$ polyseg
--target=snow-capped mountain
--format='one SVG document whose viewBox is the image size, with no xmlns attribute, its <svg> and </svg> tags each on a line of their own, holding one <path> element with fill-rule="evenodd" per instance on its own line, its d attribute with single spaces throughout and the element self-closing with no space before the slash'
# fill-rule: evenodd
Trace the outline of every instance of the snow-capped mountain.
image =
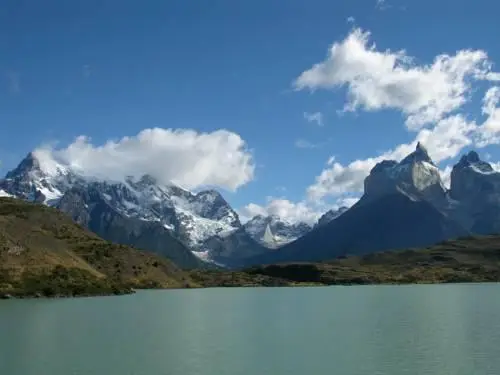
<svg viewBox="0 0 500 375">
<path fill-rule="evenodd" d="M 437 168 L 422 145 L 418 144 L 415 151 L 399 162 L 391 160 L 382 161 L 375 166 L 365 180 L 365 192 L 361 199 L 353 206 L 334 219 L 322 225 L 317 225 L 309 232 L 297 240 L 281 248 L 279 252 L 265 253 L 248 260 L 248 265 L 300 261 L 320 261 L 351 254 L 365 254 L 379 251 L 428 246 L 444 240 L 472 234 L 491 234 L 500 232 L 500 173 L 494 170 L 490 164 L 480 159 L 474 150 L 463 156 L 453 168 L 451 175 L 451 185 L 449 190 L 445 188 Z"/>
<path fill-rule="evenodd" d="M 247 232 L 253 239 L 270 248 L 277 248 L 293 241 L 302 236 L 311 230 L 311 226 L 303 222 L 291 223 L 279 218 L 278 216 L 274 215 L 269 216 L 257 215 L 247 222 L 244 227 Z"/>
<path fill-rule="evenodd" d="M 237 214 L 217 191 L 209 190 L 193 193 L 174 185 L 161 185 L 152 176 L 146 175 L 138 179 L 130 177 L 122 181 L 110 181 L 82 176 L 69 167 L 51 160 L 47 162 L 30 153 L 14 170 L 10 171 L 0 183 L 0 188 L 3 193 L 20 198 L 53 206 L 71 214 L 74 219 L 89 227 L 93 219 L 91 209 L 97 205 L 106 206 L 114 213 L 126 218 L 153 223 L 162 227 L 201 257 L 210 258 L 210 248 L 205 245 L 209 239 L 212 244 L 215 238 L 225 238 L 242 227 Z M 106 238 L 106 229 L 92 229 Z"/>
<path fill-rule="evenodd" d="M 415 151 L 399 162 L 388 160 L 382 161 L 375 166 L 365 180 L 365 192 L 359 201 L 339 215 L 329 214 L 333 220 L 317 226 L 297 240 L 284 246 L 277 252 L 265 253 L 248 260 L 248 265 L 301 261 L 320 261 L 333 259 L 339 256 L 364 254 L 380 251 L 427 246 L 447 239 L 470 234 L 469 229 L 464 227 L 455 217 L 457 210 L 453 210 L 452 200 L 441 182 L 439 171 L 422 145 L 418 144 Z"/>
<path fill-rule="evenodd" d="M 443 183 L 438 169 L 429 156 L 427 151 L 424 146 L 418 143 L 415 150 L 399 162 L 391 160 L 385 160 L 377 164 L 371 171 L 364 182 L 364 192 L 363 201 L 372 200 L 384 195 L 400 192 L 410 197 L 421 197 L 435 204 L 442 204 L 446 198 L 446 190 Z"/>
</svg>

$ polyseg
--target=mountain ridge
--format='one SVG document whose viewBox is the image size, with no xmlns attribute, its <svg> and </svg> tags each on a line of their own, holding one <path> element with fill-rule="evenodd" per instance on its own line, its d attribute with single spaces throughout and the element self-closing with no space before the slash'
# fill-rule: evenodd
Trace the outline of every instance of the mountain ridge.
<svg viewBox="0 0 500 375">
<path fill-rule="evenodd" d="M 317 226 L 302 237 L 280 248 L 279 252 L 257 256 L 250 260 L 247 265 L 295 261 L 320 261 L 348 255 L 355 255 L 392 249 L 425 246 L 438 242 L 470 234 L 492 234 L 500 232 L 500 173 L 495 171 L 490 164 L 481 160 L 476 152 L 472 151 L 462 157 L 452 170 L 450 190 L 445 188 L 438 169 L 423 145 L 418 143 L 414 151 L 398 162 L 393 160 L 383 160 L 374 166 L 364 181 L 364 193 L 358 202 L 335 219 L 321 226 Z"/>
</svg>

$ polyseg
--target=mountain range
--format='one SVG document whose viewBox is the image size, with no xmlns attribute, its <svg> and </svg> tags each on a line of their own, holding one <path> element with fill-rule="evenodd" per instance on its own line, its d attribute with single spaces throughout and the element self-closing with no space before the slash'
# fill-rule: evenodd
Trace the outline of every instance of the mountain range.
<svg viewBox="0 0 500 375">
<path fill-rule="evenodd" d="M 500 175 L 474 151 L 464 155 L 452 169 L 450 190 L 444 186 L 438 169 L 429 156 L 424 146 L 418 143 L 415 150 L 401 161 L 384 160 L 375 166 L 365 180 L 363 196 L 353 207 L 327 211 L 314 226 L 303 223 L 290 223 L 276 216 L 257 216 L 243 224 L 237 213 L 216 190 L 206 190 L 194 193 L 173 184 L 163 185 L 147 174 L 139 178 L 130 177 L 120 181 L 111 181 L 82 175 L 69 166 L 40 158 L 36 152 L 30 154 L 0 181 L 0 195 L 11 196 L 57 208 L 70 216 L 73 220 L 107 240 L 149 250 L 169 258 L 183 268 L 205 267 L 209 262 L 225 266 L 238 267 L 256 264 L 295 261 L 317 261 L 353 254 L 363 254 L 382 250 L 431 245 L 440 241 L 473 233 L 483 234 L 496 233 L 500 228 Z"/>
<path fill-rule="evenodd" d="M 438 169 L 429 156 L 423 145 L 417 144 L 415 151 L 399 162 L 387 160 L 378 163 L 364 181 L 364 194 L 358 202 L 337 218 L 324 225 L 318 227 L 297 240 L 281 248 L 279 252 L 258 255 L 246 264 L 261 264 L 296 261 L 317 261 L 353 255 L 360 255 L 384 250 L 428 246 L 448 239 L 461 237 L 473 234 L 492 234 L 500 232 L 500 173 L 496 172 L 489 163 L 481 160 L 476 152 L 472 151 L 462 156 L 460 160 L 452 169 L 450 190 L 444 186 Z"/>
</svg>

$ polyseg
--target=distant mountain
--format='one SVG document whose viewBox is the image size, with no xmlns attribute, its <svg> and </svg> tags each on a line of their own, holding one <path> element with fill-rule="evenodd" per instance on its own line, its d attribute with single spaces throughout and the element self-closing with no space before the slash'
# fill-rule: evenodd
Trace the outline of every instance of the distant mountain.
<svg viewBox="0 0 500 375">
<path fill-rule="evenodd" d="M 341 216 L 327 224 L 318 227 L 304 236 L 274 252 L 261 255 L 250 260 L 247 264 L 265 264 L 296 261 L 319 261 L 333 259 L 341 256 L 365 254 L 385 250 L 412 247 L 424 247 L 451 238 L 467 235 L 468 231 L 433 207 L 430 203 L 423 200 L 415 200 L 402 193 L 394 193 L 366 203 L 358 202 Z"/>
<path fill-rule="evenodd" d="M 323 214 L 318 220 L 318 221 L 315 226 L 320 226 L 328 224 L 328 223 L 337 218 L 349 209 L 348 207 L 343 206 L 337 209 L 332 209 Z"/>
<path fill-rule="evenodd" d="M 244 224 L 244 228 L 249 235 L 256 241 L 267 247 L 276 248 L 291 242 L 302 236 L 311 230 L 311 226 L 303 222 L 291 223 L 284 220 L 275 215 L 265 216 L 261 215 L 257 215 Z"/>
<path fill-rule="evenodd" d="M 41 161 L 31 152 L 14 170 L 10 171 L 0 183 L 0 193 L 55 207 L 67 213 L 76 221 L 108 240 L 151 250 L 170 258 L 181 266 L 190 268 L 199 266 L 202 260 L 211 260 L 211 248 L 207 244 L 218 247 L 217 243 L 234 234 L 240 238 L 247 233 L 236 234 L 242 227 L 237 214 L 217 191 L 209 190 L 193 193 L 172 184 L 168 185 L 159 184 L 152 176 L 145 175 L 138 179 L 128 178 L 123 181 L 114 181 L 92 178 L 78 174 L 69 166 L 54 162 Z M 266 250 L 262 246 L 256 245 L 253 253 Z M 232 254 L 238 255 L 234 248 L 230 250 Z"/>
<path fill-rule="evenodd" d="M 472 232 L 480 234 L 493 234 L 500 233 L 500 173 L 494 170 L 490 164 L 481 160 L 476 152 L 472 151 L 462 157 L 458 163 L 454 166 L 451 173 L 450 196 L 455 204 L 450 211 L 451 216 L 452 215 Z"/>
<path fill-rule="evenodd" d="M 459 219 L 464 216 L 464 204 L 453 199 L 457 194 L 446 190 L 441 180 L 438 169 L 432 161 L 423 145 L 418 144 L 415 151 L 399 162 L 385 160 L 375 166 L 365 180 L 365 193 L 355 205 L 324 225 L 318 225 L 306 235 L 274 252 L 254 257 L 248 264 L 256 264 L 297 261 L 316 261 L 332 259 L 341 256 L 356 254 L 364 254 L 383 250 L 427 246 L 440 241 L 465 235 L 475 230 L 474 225 L 465 225 L 467 221 Z M 476 217 L 475 226 L 481 220 Z M 481 211 L 483 219 L 486 211 Z"/>
</svg>

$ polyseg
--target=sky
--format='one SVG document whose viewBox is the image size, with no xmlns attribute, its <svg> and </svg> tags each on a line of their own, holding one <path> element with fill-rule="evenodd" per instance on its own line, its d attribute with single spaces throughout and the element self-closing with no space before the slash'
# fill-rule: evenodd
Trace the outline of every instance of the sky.
<svg viewBox="0 0 500 375">
<path fill-rule="evenodd" d="M 27 153 L 34 150 L 41 159 L 67 163 L 83 174 L 117 179 L 149 173 L 165 183 L 173 182 L 193 191 L 216 187 L 245 220 L 257 214 L 276 214 L 287 220 L 312 222 L 329 209 L 353 204 L 362 193 L 364 179 L 375 164 L 384 159 L 400 160 L 421 141 L 448 181 L 451 167 L 464 152 L 475 148 L 486 161 L 500 162 L 500 47 L 498 43 L 500 2 L 492 0 L 420 1 L 400 0 L 271 0 L 151 1 L 109 0 L 64 1 L 5 0 L 0 11 L 0 175 L 15 167 Z"/>
</svg>

